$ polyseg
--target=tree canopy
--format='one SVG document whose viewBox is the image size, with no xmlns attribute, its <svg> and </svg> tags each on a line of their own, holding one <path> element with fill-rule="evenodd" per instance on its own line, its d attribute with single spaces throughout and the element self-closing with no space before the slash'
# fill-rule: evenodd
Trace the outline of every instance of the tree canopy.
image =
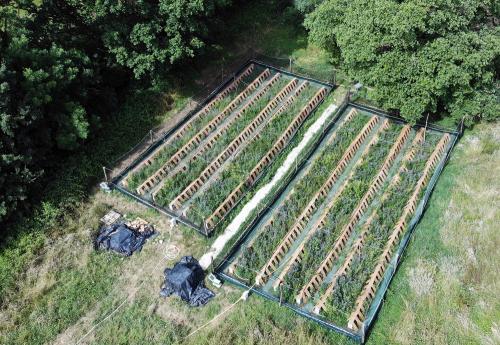
<svg viewBox="0 0 500 345">
<path fill-rule="evenodd" d="M 135 2 L 109 1 L 93 3 L 90 9 L 95 16 L 94 20 L 102 27 L 102 39 L 105 46 L 117 63 L 131 69 L 136 77 L 141 77 L 148 73 L 156 72 L 184 59 L 193 57 L 205 46 L 205 42 L 209 37 L 209 24 L 214 15 L 216 9 L 227 6 L 231 0 L 196 0 L 192 1 L 180 0 L 147 0 Z"/>
<path fill-rule="evenodd" d="M 375 99 L 386 108 L 398 111 L 406 119 L 413 122 L 428 114 L 444 114 L 458 121 L 464 118 L 468 124 L 478 119 L 494 119 L 500 115 L 499 103 L 500 41 L 499 15 L 500 9 L 498 2 L 487 0 L 450 1 L 446 0 L 409 0 L 405 1 L 385 0 L 325 0 L 306 15 L 305 23 L 311 41 L 326 49 L 348 70 L 352 77 L 372 87 Z"/>
<path fill-rule="evenodd" d="M 106 1 L 42 0 L 38 6 L 31 0 L 6 0 L 0 7 L 0 222 L 21 204 L 25 204 L 31 187 L 61 158 L 80 148 L 100 127 L 100 123 L 116 108 L 118 89 L 123 90 L 131 77 L 149 79 L 168 72 L 175 64 L 193 57 L 201 51 L 210 35 L 210 24 L 215 17 L 218 9 L 230 5 L 230 0 L 147 0 L 135 2 L 126 2 L 115 0 Z"/>
</svg>

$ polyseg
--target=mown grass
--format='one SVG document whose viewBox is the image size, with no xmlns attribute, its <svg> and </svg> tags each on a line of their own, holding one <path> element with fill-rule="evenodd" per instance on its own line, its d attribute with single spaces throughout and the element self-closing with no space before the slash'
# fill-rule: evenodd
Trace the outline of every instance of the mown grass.
<svg viewBox="0 0 500 345">
<path fill-rule="evenodd" d="M 18 326 L 2 336 L 5 344 L 42 344 L 51 340 L 66 328 L 74 323 L 98 300 L 105 296 L 115 277 L 113 269 L 120 259 L 107 254 L 91 254 L 85 267 L 59 272 L 53 279 L 57 282 L 35 300 L 17 309 L 11 321 Z"/>
</svg>

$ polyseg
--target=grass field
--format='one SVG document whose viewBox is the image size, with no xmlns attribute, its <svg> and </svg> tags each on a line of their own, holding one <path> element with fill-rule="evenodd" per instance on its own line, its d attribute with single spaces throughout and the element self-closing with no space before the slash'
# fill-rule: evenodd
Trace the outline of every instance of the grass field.
<svg viewBox="0 0 500 345">
<path fill-rule="evenodd" d="M 92 188 L 101 177 L 101 166 L 126 150 L 151 128 L 167 120 L 188 101 L 190 94 L 185 88 L 166 89 L 175 98 L 174 110 L 162 109 L 164 93 L 138 93 L 131 96 L 109 126 L 115 135 L 102 136 L 90 144 L 87 151 L 68 160 L 47 189 L 46 197 L 32 217 L 17 224 L 18 235 L 10 237 L 0 250 L 0 344 L 74 344 L 92 330 L 79 344 L 212 344 L 350 344 L 347 340 L 256 296 L 239 303 L 214 323 L 187 338 L 189 334 L 237 301 L 242 291 L 225 285 L 205 308 L 191 309 L 175 298 L 162 299 L 158 296 L 163 270 L 173 262 L 163 259 L 170 243 L 179 248 L 179 256 L 189 254 L 199 257 L 209 246 L 211 240 L 203 239 L 193 231 L 172 229 L 165 218 L 115 193 L 105 194 Z M 500 259 L 499 207 L 500 183 L 500 123 L 485 123 L 467 131 L 455 150 L 437 185 L 427 211 L 415 232 L 366 344 L 496 344 L 500 342 L 500 272 L 496 266 Z M 125 259 L 106 253 L 94 253 L 91 242 L 99 219 L 112 206 L 130 217 L 141 216 L 154 223 L 161 234 L 144 247 L 143 251 Z M 262 44 L 264 53 L 293 55 L 304 66 L 328 66 L 328 57 L 306 44 L 305 33 L 262 15 L 262 9 L 256 6 L 234 21 L 241 23 L 250 18 L 266 30 L 254 38 L 256 45 Z M 117 306 L 119 310 L 101 323 Z M 271 44 L 273 37 L 280 44 Z"/>
<path fill-rule="evenodd" d="M 157 297 L 163 268 L 169 264 L 163 257 L 168 243 L 174 243 L 182 254 L 201 255 L 208 244 L 196 234 L 171 231 L 165 219 L 117 195 L 98 192 L 67 222 L 68 232 L 43 247 L 43 253 L 16 284 L 17 291 L 10 291 L 1 313 L 1 342 L 8 344 L 74 343 L 120 304 L 120 310 L 88 336 L 82 343 L 113 344 L 140 344 L 146 338 L 153 344 L 178 343 L 195 344 L 218 343 L 225 344 L 328 343 L 333 340 L 349 344 L 346 339 L 319 327 L 274 304 L 253 296 L 246 302 L 240 302 L 222 319 L 184 340 L 186 335 L 237 300 L 242 291 L 226 286 L 217 291 L 218 296 L 203 309 L 191 309 L 174 298 L 164 300 Z M 500 239 L 495 227 L 499 220 L 497 211 L 499 186 L 495 177 L 498 173 L 500 124 L 482 124 L 465 134 L 440 179 L 425 216 L 417 229 L 388 293 L 387 298 L 367 344 L 452 344 L 493 344 L 498 342 L 498 321 L 500 307 L 497 296 L 499 279 L 495 264 L 500 259 L 496 249 Z M 131 216 L 139 215 L 155 222 L 161 236 L 146 245 L 143 251 L 125 260 L 106 253 L 94 253 L 90 241 L 96 220 L 110 205 Z"/>
</svg>

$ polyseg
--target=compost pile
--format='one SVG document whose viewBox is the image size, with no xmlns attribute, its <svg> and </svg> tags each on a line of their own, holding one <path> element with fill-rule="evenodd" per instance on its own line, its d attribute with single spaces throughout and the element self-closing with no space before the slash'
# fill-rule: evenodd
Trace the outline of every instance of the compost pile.
<svg viewBox="0 0 500 345">
<path fill-rule="evenodd" d="M 116 223 L 106 226 L 101 227 L 100 233 L 96 239 L 95 244 L 96 249 L 107 250 L 111 250 L 125 256 L 129 256 L 136 251 L 141 250 L 146 240 L 154 234 L 154 229 L 150 224 L 135 226 L 132 221 L 132 224 Z"/>
<path fill-rule="evenodd" d="M 177 295 L 183 300 L 187 302 L 194 307 L 205 305 L 205 304 L 216 295 L 204 285 L 204 271 L 196 259 L 191 256 L 183 256 L 180 261 L 175 264 L 173 268 L 167 268 L 164 272 L 165 280 L 160 293 L 161 296 L 167 297 L 173 294 Z"/>
</svg>

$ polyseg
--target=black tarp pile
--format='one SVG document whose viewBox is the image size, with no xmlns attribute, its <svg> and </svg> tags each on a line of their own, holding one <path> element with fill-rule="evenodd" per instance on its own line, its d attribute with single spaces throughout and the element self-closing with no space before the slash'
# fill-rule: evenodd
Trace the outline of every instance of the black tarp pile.
<svg viewBox="0 0 500 345">
<path fill-rule="evenodd" d="M 140 230 L 129 227 L 123 223 L 116 223 L 108 226 L 104 226 L 100 229 L 100 233 L 95 242 L 96 249 L 111 250 L 126 256 L 130 256 L 134 252 L 142 249 L 142 247 L 146 241 L 146 239 L 153 235 L 154 231 L 153 227 L 150 225 L 143 227 Z"/>
<path fill-rule="evenodd" d="M 172 269 L 168 268 L 164 270 L 165 280 L 160 295 L 166 297 L 175 294 L 179 296 L 183 300 L 187 302 L 194 307 L 205 305 L 215 294 L 204 285 L 204 271 L 198 263 L 198 261 L 191 256 L 183 256 L 180 261 L 176 263 Z"/>
</svg>

